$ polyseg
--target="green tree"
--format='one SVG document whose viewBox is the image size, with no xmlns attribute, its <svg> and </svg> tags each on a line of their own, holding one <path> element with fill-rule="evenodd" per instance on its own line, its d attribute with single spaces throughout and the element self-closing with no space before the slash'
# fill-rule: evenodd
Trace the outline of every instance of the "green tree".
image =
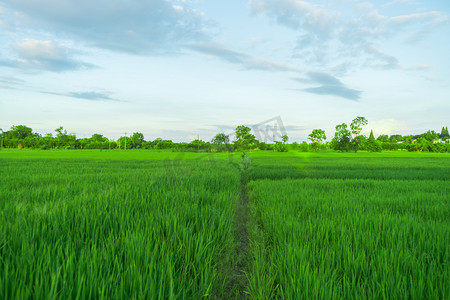
<svg viewBox="0 0 450 300">
<path fill-rule="evenodd" d="M 306 141 L 303 141 L 299 146 L 299 151 L 302 152 L 308 152 L 309 147 Z"/>
<path fill-rule="evenodd" d="M 373 130 L 371 130 L 371 132 L 366 144 L 366 147 L 367 151 L 372 152 L 380 152 L 382 151 L 381 142 L 377 140 L 376 141 L 373 134 Z"/>
<path fill-rule="evenodd" d="M 378 141 L 383 142 L 388 142 L 389 140 L 389 136 L 385 134 L 383 135 L 379 135 L 377 138 Z"/>
<path fill-rule="evenodd" d="M 218 151 L 224 151 L 229 150 L 229 136 L 224 133 L 219 133 L 214 136 L 214 137 L 211 141 L 211 142 L 214 146 L 214 148 Z"/>
<path fill-rule="evenodd" d="M 419 137 L 413 144 L 409 145 L 409 146 L 408 150 L 410 151 L 425 152 L 429 152 L 431 149 L 432 151 L 433 143 L 433 142 L 429 140 L 428 140 L 424 137 Z"/>
<path fill-rule="evenodd" d="M 68 134 L 66 129 L 65 131 L 63 127 L 64 126 L 61 126 L 56 129 L 55 128 L 56 135 L 55 142 L 58 147 L 63 148 L 72 148 L 74 147 L 76 142 L 76 138 L 75 134 Z"/>
<path fill-rule="evenodd" d="M 396 134 L 395 135 L 391 135 L 389 138 L 389 141 L 393 143 L 396 143 L 404 140 L 404 137 L 402 135 Z"/>
<path fill-rule="evenodd" d="M 12 126 L 9 132 L 12 138 L 16 138 L 20 140 L 23 139 L 24 139 L 28 136 L 33 135 L 32 130 L 31 128 L 24 125 L 18 125 L 16 126 Z"/>
<path fill-rule="evenodd" d="M 355 135 L 354 142 L 355 143 L 354 148 L 355 152 L 357 151 L 358 147 L 358 137 L 360 134 L 362 130 L 363 126 L 367 125 L 369 123 L 368 122 L 365 117 L 363 117 L 359 116 L 352 120 L 350 127 L 353 135 L 354 134 Z"/>
<path fill-rule="evenodd" d="M 308 139 L 310 139 L 316 152 L 319 150 L 320 145 L 326 138 L 325 131 L 321 129 L 313 129 L 312 133 L 310 134 L 309 135 Z"/>
<path fill-rule="evenodd" d="M 251 145 L 252 144 L 256 142 L 256 138 L 255 137 L 251 132 L 251 128 L 248 127 L 243 125 L 239 125 L 241 126 L 237 126 L 235 130 L 236 138 L 235 144 L 238 149 L 245 150 L 249 149 Z"/>
<path fill-rule="evenodd" d="M 99 143 L 108 141 L 108 139 L 101 134 L 94 133 L 91 137 L 90 140 L 92 142 Z"/>
<path fill-rule="evenodd" d="M 4 138 L 5 134 L 3 130 L 4 129 L 0 129 L 1 133 L 0 134 L 0 148 L 1 150 L 4 146 Z"/>
<path fill-rule="evenodd" d="M 131 138 L 127 136 L 121 136 L 117 141 L 117 147 L 120 149 L 126 150 L 131 148 L 132 142 Z"/>
<path fill-rule="evenodd" d="M 134 148 L 138 148 L 138 149 L 142 148 L 143 143 L 145 142 L 143 133 L 136 132 L 131 136 L 132 146 Z"/>
<path fill-rule="evenodd" d="M 450 137 L 449 132 L 447 127 L 442 127 L 441 133 L 440 134 L 440 138 L 444 139 L 448 139 Z"/>
<path fill-rule="evenodd" d="M 348 152 L 350 148 L 351 137 L 351 133 L 346 123 L 342 123 L 342 124 L 336 126 L 336 130 L 335 135 L 332 142 L 333 149 L 339 151 L 344 151 Z"/>
<path fill-rule="evenodd" d="M 275 150 L 278 152 L 288 152 L 288 147 L 287 143 L 289 138 L 288 137 L 287 135 L 284 135 L 281 137 L 282 141 L 283 142 L 275 141 Z"/>
<path fill-rule="evenodd" d="M 427 132 L 421 135 L 421 137 L 425 138 L 428 141 L 433 141 L 433 139 L 435 139 L 439 138 L 439 135 L 433 130 L 428 130 Z"/>
</svg>

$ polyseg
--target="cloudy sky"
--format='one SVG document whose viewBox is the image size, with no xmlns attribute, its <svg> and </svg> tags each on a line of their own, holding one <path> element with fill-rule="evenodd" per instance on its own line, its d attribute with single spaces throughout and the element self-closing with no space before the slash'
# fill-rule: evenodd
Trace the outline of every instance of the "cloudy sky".
<svg viewBox="0 0 450 300">
<path fill-rule="evenodd" d="M 282 121 L 291 141 L 304 141 L 313 128 L 323 128 L 331 139 L 336 124 L 350 121 L 357 116 L 365 116 L 369 121 L 366 132 L 373 128 L 375 135 L 420 133 L 430 129 L 438 130 L 448 125 L 450 108 L 450 2 L 446 0 L 323 0 L 228 0 L 1 0 L 0 8 L 0 128 L 8 129 L 13 125 L 24 124 L 43 134 L 61 126 L 83 138 L 97 132 L 113 138 L 139 131 L 150 141 L 158 137 L 187 142 L 197 137 L 208 141 L 217 132 L 228 132 L 237 125 L 272 124 Z"/>
</svg>

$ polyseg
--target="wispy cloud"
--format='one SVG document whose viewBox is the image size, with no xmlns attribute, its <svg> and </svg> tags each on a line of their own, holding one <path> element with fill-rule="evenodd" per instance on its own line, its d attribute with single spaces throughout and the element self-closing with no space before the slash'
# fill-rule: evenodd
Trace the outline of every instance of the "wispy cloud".
<svg viewBox="0 0 450 300">
<path fill-rule="evenodd" d="M 115 99 L 110 96 L 109 93 L 101 92 L 90 91 L 78 92 L 74 92 L 60 93 L 54 92 L 42 91 L 42 93 L 55 95 L 73 98 L 86 100 L 93 101 L 120 101 L 117 99 Z"/>
<path fill-rule="evenodd" d="M 17 58 L 9 58 L 0 60 L 0 65 L 12 68 L 42 70 L 57 72 L 70 71 L 80 69 L 88 69 L 95 68 L 95 66 L 91 64 L 79 61 L 74 58 L 74 54 L 72 50 L 66 46 L 60 45 L 48 40 L 44 41 L 32 39 L 23 39 L 23 40 L 11 46 Z"/>
<path fill-rule="evenodd" d="M 340 1 L 347 6 L 340 11 L 332 9 L 334 4 L 323 1 L 282 0 L 278 1 L 270 0 L 250 0 L 249 5 L 254 15 L 266 16 L 274 20 L 279 24 L 296 31 L 298 38 L 297 46 L 294 50 L 293 56 L 311 65 L 334 67 L 352 66 L 391 69 L 402 68 L 399 59 L 391 54 L 379 51 L 378 42 L 397 36 L 410 34 L 406 41 L 413 43 L 423 39 L 438 26 L 449 23 L 450 17 L 443 12 L 435 11 L 408 14 L 391 17 L 381 14 L 371 3 L 357 0 L 353 1 Z M 413 3 L 413 1 L 397 0 L 388 5 L 399 3 Z M 378 62 L 374 63 L 374 57 Z"/>
<path fill-rule="evenodd" d="M 188 48 L 195 51 L 216 57 L 230 63 L 239 65 L 245 70 L 249 70 L 256 69 L 264 71 L 294 72 L 300 75 L 306 73 L 305 78 L 295 78 L 296 81 L 308 84 L 320 84 L 319 87 L 306 88 L 301 90 L 307 92 L 316 94 L 333 95 L 347 99 L 356 101 L 360 99 L 361 91 L 355 90 L 347 87 L 337 78 L 329 74 L 324 72 L 308 71 L 281 63 L 266 60 L 258 59 L 243 53 L 230 50 L 218 45 L 208 44 L 202 44 L 198 45 L 189 45 Z"/>
<path fill-rule="evenodd" d="M 393 0 L 381 6 L 386 7 L 388 7 L 394 5 L 418 5 L 419 3 L 418 1 L 412 0 Z"/>
<path fill-rule="evenodd" d="M 224 61 L 235 64 L 240 65 L 243 69 L 250 70 L 275 71 L 286 72 L 298 72 L 302 70 L 299 68 L 285 64 L 264 59 L 255 58 L 247 54 L 230 50 L 222 46 L 215 44 L 195 44 L 193 45 L 187 45 L 186 47 L 191 50 L 212 56 L 216 57 Z"/>
<path fill-rule="evenodd" d="M 200 40 L 207 36 L 201 13 L 186 6 L 182 3 L 176 5 L 164 0 L 138 0 L 120 1 L 98 0 L 94 1 L 88 0 L 63 0 L 23 1 L 5 0 L 4 4 L 13 14 L 17 13 L 22 16 L 24 26 L 40 28 L 56 34 L 62 34 L 74 39 L 80 39 L 89 45 L 111 50 L 142 55 L 167 53 L 176 50 L 181 43 Z"/>
<path fill-rule="evenodd" d="M 24 80 L 18 79 L 14 77 L 2 76 L 0 76 L 0 88 L 7 89 L 15 89 L 17 85 L 22 85 L 26 82 Z"/>
<path fill-rule="evenodd" d="M 408 70 L 417 71 L 429 71 L 434 69 L 434 66 L 425 64 L 418 64 L 420 65 L 415 65 L 411 67 L 408 68 Z"/>
<path fill-rule="evenodd" d="M 437 11 L 429 11 L 431 12 L 417 13 L 407 15 L 403 15 L 394 17 L 391 18 L 390 21 L 395 24 L 406 25 L 414 23 L 423 22 L 430 22 L 437 25 L 440 24 L 444 23 L 449 21 L 449 17 L 445 14 L 441 12 Z"/>
<path fill-rule="evenodd" d="M 302 89 L 301 91 L 321 95 L 330 95 L 339 97 L 354 101 L 358 101 L 360 99 L 362 91 L 352 89 L 348 87 L 341 81 L 337 78 L 329 74 L 321 72 L 308 72 L 305 78 L 294 78 L 294 80 L 304 83 L 311 84 L 319 85 L 319 86 Z"/>
</svg>

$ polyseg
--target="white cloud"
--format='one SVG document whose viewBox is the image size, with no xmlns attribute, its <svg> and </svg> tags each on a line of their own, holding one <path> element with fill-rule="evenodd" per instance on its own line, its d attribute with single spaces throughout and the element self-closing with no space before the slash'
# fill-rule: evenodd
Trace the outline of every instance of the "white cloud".
<svg viewBox="0 0 450 300">
<path fill-rule="evenodd" d="M 419 71 L 429 71 L 434 69 L 434 66 L 426 64 L 420 64 L 407 68 L 408 70 Z"/>
<path fill-rule="evenodd" d="M 14 46 L 15 49 L 20 56 L 29 59 L 45 59 L 60 60 L 63 56 L 63 47 L 55 45 L 52 41 L 46 40 L 48 41 L 42 41 L 31 39 L 25 39 L 20 42 Z"/>
<path fill-rule="evenodd" d="M 431 12 L 418 13 L 393 17 L 389 20 L 393 23 L 403 25 L 420 22 L 431 22 L 437 24 L 443 23 L 449 21 L 449 17 L 443 13 L 442 12 L 434 11 L 429 11 Z"/>
<path fill-rule="evenodd" d="M 54 34 L 82 41 L 88 45 L 94 46 L 111 50 L 142 55 L 166 53 L 176 51 L 181 43 L 201 40 L 206 38 L 205 30 L 200 12 L 184 7 L 182 3 L 174 5 L 165 0 L 136 0 L 122 1 L 100 0 L 80 0 L 76 1 L 65 0 L 18 1 L 4 0 L 5 4 L 11 13 L 19 13 L 25 15 L 21 26 L 43 29 Z"/>
<path fill-rule="evenodd" d="M 407 122 L 397 120 L 393 118 L 383 119 L 373 121 L 369 121 L 368 125 L 364 128 L 363 133 L 367 135 L 370 134 L 370 130 L 373 130 L 375 136 L 377 137 L 378 135 L 385 134 L 389 135 L 407 133 L 410 127 Z"/>
<path fill-rule="evenodd" d="M 401 63 L 394 55 L 380 51 L 378 44 L 406 32 L 409 36 L 406 41 L 414 43 L 424 38 L 437 26 L 449 22 L 449 16 L 439 11 L 434 11 L 389 17 L 380 13 L 372 3 L 357 1 L 343 1 L 351 6 L 341 10 L 335 10 L 329 2 L 323 1 L 317 1 L 313 3 L 323 3 L 323 5 L 297 0 L 250 0 L 249 3 L 253 13 L 260 16 L 265 15 L 273 19 L 279 24 L 297 31 L 298 37 L 298 43 L 293 56 L 311 65 L 333 68 L 345 66 L 349 68 L 353 66 L 390 69 L 402 68 Z"/>
<path fill-rule="evenodd" d="M 240 65 L 243 69 L 248 70 L 278 71 L 285 72 L 298 72 L 303 71 L 299 68 L 282 63 L 268 60 L 264 59 L 255 58 L 247 54 L 231 50 L 228 49 L 220 45 L 214 44 L 196 44 L 186 46 L 191 50 L 219 58 L 230 63 Z"/>
<path fill-rule="evenodd" d="M 394 5 L 416 5 L 420 3 L 414 0 L 394 0 L 392 1 L 387 3 L 381 6 L 386 7 Z"/>
<path fill-rule="evenodd" d="M 270 0 L 250 0 L 250 6 L 255 14 L 259 15 L 268 14 L 274 17 L 278 23 L 295 29 L 303 28 L 308 29 L 317 34 L 324 35 L 329 35 L 333 30 L 336 20 L 337 15 L 333 14 L 319 6 L 305 1 L 295 0 L 280 0 L 276 1 Z"/>
<path fill-rule="evenodd" d="M 30 69 L 45 70 L 59 72 L 79 69 L 94 68 L 94 65 L 79 61 L 74 58 L 75 53 L 72 49 L 66 46 L 55 43 L 49 40 L 44 41 L 33 39 L 23 39 L 23 40 L 13 45 L 12 48 L 18 57 L 16 58 L 4 59 L 0 59 L 0 66 L 4 66 L 12 68 L 17 68 L 21 69 L 25 68 Z"/>
</svg>

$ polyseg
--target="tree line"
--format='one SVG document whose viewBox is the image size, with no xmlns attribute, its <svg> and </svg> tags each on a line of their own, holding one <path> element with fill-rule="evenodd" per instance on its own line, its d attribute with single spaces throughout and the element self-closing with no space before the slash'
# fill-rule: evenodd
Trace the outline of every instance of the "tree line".
<svg viewBox="0 0 450 300">
<path fill-rule="evenodd" d="M 242 125 L 237 126 L 235 130 L 235 139 L 231 141 L 230 136 L 222 132 L 215 135 L 211 141 L 205 141 L 197 139 L 189 143 L 183 142 L 175 142 L 158 138 L 146 141 L 142 133 L 136 132 L 129 136 L 125 135 L 116 140 L 109 139 L 101 134 L 95 133 L 89 138 L 77 138 L 74 133 L 69 133 L 61 126 L 56 129 L 54 133 L 49 133 L 41 135 L 25 125 L 12 126 L 7 132 L 0 129 L 0 148 L 55 149 L 97 149 L 108 150 L 119 149 L 124 150 L 135 149 L 210 152 L 253 150 L 270 150 L 282 152 L 293 150 L 307 152 L 325 150 L 329 149 L 344 152 L 361 150 L 365 151 L 378 152 L 384 150 L 403 150 L 423 152 L 450 152 L 449 135 L 447 127 L 443 127 L 440 134 L 432 130 L 416 135 L 380 135 L 375 139 L 372 130 L 369 137 L 360 134 L 363 128 L 369 122 L 363 117 L 356 117 L 349 125 L 345 123 L 339 124 L 335 127 L 335 134 L 331 141 L 326 142 L 327 137 L 325 131 L 321 129 L 313 129 L 308 137 L 310 143 L 304 142 L 300 143 L 294 142 L 288 144 L 288 135 L 282 135 L 281 140 L 268 143 L 258 141 L 252 132 L 250 127 Z"/>
</svg>

